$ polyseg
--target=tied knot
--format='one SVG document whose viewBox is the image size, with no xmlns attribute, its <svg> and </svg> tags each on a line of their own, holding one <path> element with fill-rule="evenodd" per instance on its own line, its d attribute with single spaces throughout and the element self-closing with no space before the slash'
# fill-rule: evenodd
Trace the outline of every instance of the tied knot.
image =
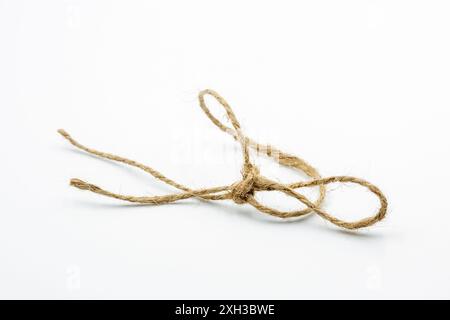
<svg viewBox="0 0 450 320">
<path fill-rule="evenodd" d="M 249 164 L 244 167 L 243 173 L 242 171 L 243 178 L 242 180 L 232 185 L 230 194 L 233 201 L 238 204 L 243 204 L 248 202 L 248 197 L 254 195 L 258 180 L 259 176 L 259 172 L 258 168 L 250 164 Z"/>
</svg>

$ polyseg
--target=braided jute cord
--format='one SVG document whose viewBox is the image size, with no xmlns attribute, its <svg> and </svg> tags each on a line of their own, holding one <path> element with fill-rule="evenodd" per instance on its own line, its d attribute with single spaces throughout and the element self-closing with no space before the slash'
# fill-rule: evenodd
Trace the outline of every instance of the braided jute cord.
<svg viewBox="0 0 450 320">
<path fill-rule="evenodd" d="M 57 131 L 74 146 L 86 152 L 100 157 L 119 162 L 138 168 L 148 173 L 157 179 L 182 191 L 181 192 L 162 196 L 133 196 L 114 193 L 101 188 L 93 184 L 77 179 L 73 179 L 69 182 L 74 187 L 117 199 L 135 203 L 154 205 L 166 204 L 193 197 L 205 200 L 225 200 L 230 199 L 239 204 L 247 203 L 264 213 L 281 218 L 299 217 L 314 212 L 323 218 L 340 227 L 347 229 L 359 229 L 373 225 L 385 217 L 387 209 L 387 200 L 379 188 L 367 181 L 349 176 L 335 176 L 322 178 L 316 169 L 300 158 L 289 154 L 284 153 L 269 145 L 265 146 L 259 144 L 246 136 L 242 133 L 240 124 L 226 100 L 213 90 L 204 90 L 199 93 L 200 106 L 210 120 L 221 130 L 231 135 L 241 145 L 243 156 L 242 179 L 235 183 L 225 186 L 193 190 L 170 179 L 153 168 L 132 160 L 86 147 L 75 140 L 65 131 L 61 129 Z M 374 215 L 357 221 L 351 222 L 341 220 L 321 209 L 326 193 L 326 185 L 337 182 L 358 184 L 366 188 L 379 198 L 380 206 L 378 212 Z M 260 175 L 258 168 L 251 162 L 249 148 L 262 152 L 279 162 L 281 165 L 299 170 L 309 176 L 312 180 L 287 184 L 277 182 Z M 305 205 L 306 209 L 291 211 L 280 211 L 262 204 L 256 200 L 255 195 L 258 191 L 279 191 L 298 200 Z M 211 95 L 223 106 L 232 125 L 232 128 L 226 126 L 212 115 L 205 102 L 205 95 Z M 320 191 L 318 198 L 314 201 L 295 191 L 295 189 L 318 186 Z"/>
</svg>

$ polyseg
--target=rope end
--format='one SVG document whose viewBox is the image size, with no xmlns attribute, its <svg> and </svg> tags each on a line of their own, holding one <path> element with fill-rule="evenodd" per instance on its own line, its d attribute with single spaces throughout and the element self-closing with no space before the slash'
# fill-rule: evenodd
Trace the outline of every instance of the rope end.
<svg viewBox="0 0 450 320">
<path fill-rule="evenodd" d="M 88 190 L 92 191 L 96 188 L 99 188 L 95 186 L 87 183 L 79 179 L 71 179 L 70 181 L 70 185 L 79 189 L 84 190 Z"/>
<path fill-rule="evenodd" d="M 67 138 L 71 136 L 63 129 L 58 129 L 57 132 L 62 136 L 65 138 Z"/>
</svg>

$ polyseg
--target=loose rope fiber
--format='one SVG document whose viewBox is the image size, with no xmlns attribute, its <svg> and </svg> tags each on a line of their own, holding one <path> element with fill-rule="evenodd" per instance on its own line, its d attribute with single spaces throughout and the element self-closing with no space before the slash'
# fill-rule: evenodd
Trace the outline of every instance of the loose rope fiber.
<svg viewBox="0 0 450 320">
<path fill-rule="evenodd" d="M 226 186 L 193 190 L 168 178 L 156 170 L 152 168 L 132 160 L 86 147 L 75 140 L 65 131 L 61 129 L 57 131 L 74 146 L 86 152 L 100 157 L 119 162 L 141 169 L 159 180 L 180 190 L 182 192 L 160 196 L 133 196 L 114 193 L 103 189 L 97 186 L 78 179 L 71 179 L 70 184 L 75 187 L 109 197 L 129 202 L 152 205 L 160 205 L 194 197 L 209 201 L 230 199 L 239 204 L 247 203 L 264 213 L 281 218 L 299 217 L 314 212 L 323 218 L 340 227 L 347 229 L 359 229 L 373 225 L 385 217 L 387 210 L 387 200 L 379 188 L 367 181 L 349 176 L 337 176 L 322 178 L 316 169 L 300 158 L 295 156 L 284 153 L 269 145 L 260 145 L 246 136 L 242 133 L 240 124 L 226 100 L 213 90 L 204 90 L 199 93 L 200 106 L 209 119 L 221 130 L 227 133 L 240 143 L 243 155 L 242 180 Z M 337 182 L 358 184 L 366 188 L 378 197 L 381 206 L 375 215 L 352 222 L 342 221 L 320 208 L 326 194 L 326 185 Z M 288 184 L 276 182 L 260 175 L 258 168 L 251 162 L 249 148 L 261 152 L 274 159 L 284 166 L 296 169 L 304 173 L 313 180 Z M 280 211 L 262 204 L 256 200 L 255 196 L 258 191 L 279 191 L 298 200 L 305 205 L 306 209 L 291 211 Z M 205 102 L 205 95 L 211 95 L 223 106 L 232 125 L 232 128 L 226 126 L 215 117 L 211 113 Z M 320 191 L 317 200 L 311 201 L 303 195 L 295 191 L 295 189 L 310 187 L 318 186 Z"/>
</svg>

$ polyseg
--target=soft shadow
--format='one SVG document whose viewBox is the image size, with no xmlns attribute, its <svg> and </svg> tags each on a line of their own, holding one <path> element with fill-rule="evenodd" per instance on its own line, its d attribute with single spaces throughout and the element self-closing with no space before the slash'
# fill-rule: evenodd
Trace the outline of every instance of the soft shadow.
<svg viewBox="0 0 450 320">
<path fill-rule="evenodd" d="M 312 213 L 299 217 L 283 219 L 271 216 L 258 211 L 250 205 L 237 205 L 231 202 L 223 202 L 209 201 L 198 199 L 194 199 L 162 205 L 165 207 L 187 207 L 209 206 L 222 214 L 237 216 L 260 223 L 280 225 L 297 223 L 302 224 L 307 220 L 313 216 L 318 216 Z M 321 226 L 314 224 L 308 223 L 308 227 L 315 228 L 321 232 L 330 232 L 359 239 L 366 239 L 370 240 L 383 238 L 384 234 L 377 233 L 374 229 L 367 233 L 367 229 L 361 230 L 348 230 L 336 227 L 332 224 L 327 222 Z M 78 155 L 86 156 L 103 162 L 108 165 L 128 171 L 127 173 L 137 179 L 144 179 L 147 181 L 154 178 L 150 174 L 146 173 L 138 168 L 135 168 L 122 163 L 109 160 L 87 153 L 83 151 L 65 146 L 61 148 Z M 97 201 L 73 200 L 78 205 L 87 208 L 94 209 L 105 208 L 109 209 L 140 208 L 149 208 L 156 207 L 155 205 L 147 204 L 124 203 L 120 202 L 116 203 L 110 203 Z M 158 187 L 161 191 L 166 193 L 173 192 L 173 188 L 164 184 L 155 183 L 151 185 Z M 295 173 L 302 173 L 291 168 Z"/>
<path fill-rule="evenodd" d="M 102 209 L 123 210 L 128 208 L 133 209 L 141 208 L 145 208 L 149 209 L 157 206 L 155 205 L 135 203 L 110 203 L 99 201 L 75 200 L 71 202 L 78 206 L 80 206 L 89 209 Z M 165 207 L 176 206 L 192 206 L 196 205 L 195 203 L 186 201 L 188 202 L 177 202 L 168 204 L 160 205 Z"/>
<path fill-rule="evenodd" d="M 141 180 L 145 179 L 146 182 L 150 180 L 157 181 L 154 177 L 142 170 L 138 168 L 133 167 L 123 163 L 99 157 L 95 155 L 90 154 L 80 150 L 72 148 L 65 146 L 67 147 L 62 147 L 67 151 L 75 154 L 89 157 L 98 161 L 101 161 L 106 164 L 112 167 L 116 168 L 120 168 L 120 170 L 124 170 L 131 176 L 137 180 Z M 158 189 L 163 192 L 170 192 L 174 190 L 173 188 L 163 183 L 153 183 L 152 186 Z"/>
<path fill-rule="evenodd" d="M 346 236 L 349 236 L 361 239 L 378 239 L 384 236 L 378 233 L 373 230 L 369 232 L 362 230 L 357 230 L 337 229 L 337 227 L 332 226 L 334 227 L 332 231 L 335 233 Z"/>
<path fill-rule="evenodd" d="M 340 236 L 345 236 L 360 240 L 366 240 L 368 241 L 386 239 L 386 233 L 376 229 L 376 227 L 371 228 L 371 227 L 366 228 L 357 230 L 352 230 L 340 228 L 327 221 L 323 220 L 323 222 L 321 225 L 315 224 L 310 227 L 315 229 L 319 232 L 325 232 L 330 233 L 330 232 Z"/>
<path fill-rule="evenodd" d="M 312 217 L 321 218 L 313 213 L 301 217 L 286 219 L 277 218 L 261 213 L 250 206 L 238 206 L 233 203 L 205 201 L 206 200 L 188 200 L 186 201 L 161 205 L 165 207 L 171 207 L 184 208 L 189 207 L 192 209 L 202 206 L 207 206 L 219 213 L 227 216 L 232 215 L 259 223 L 267 224 L 280 225 L 287 224 L 291 225 L 297 223 L 306 227 L 315 229 L 319 232 L 334 233 L 341 236 L 345 236 L 360 240 L 379 240 L 385 238 L 385 233 L 380 233 L 379 230 L 371 230 L 367 229 L 359 230 L 348 230 L 339 228 L 326 221 L 322 224 L 312 223 L 306 223 Z M 133 209 L 142 208 L 146 208 L 150 210 L 141 211 L 147 214 L 154 210 L 154 214 L 158 212 L 157 206 L 146 204 L 120 203 L 110 203 L 99 201 L 73 200 L 76 205 L 91 209 L 96 209 L 103 208 L 112 209 L 115 213 L 128 208 Z"/>
<path fill-rule="evenodd" d="M 193 208 L 203 206 L 203 207 L 207 206 L 214 210 L 220 214 L 229 216 L 232 215 L 259 223 L 270 224 L 289 224 L 298 223 L 311 217 L 311 214 L 301 217 L 285 219 L 274 217 L 260 212 L 249 205 L 237 205 L 231 202 L 216 202 L 197 199 L 193 199 L 189 200 L 186 200 L 182 202 L 176 202 L 162 205 L 140 204 L 120 202 L 115 203 L 111 202 L 80 200 L 71 200 L 74 204 L 81 206 L 87 209 L 102 209 L 107 208 L 115 211 L 122 210 L 129 208 L 134 209 L 147 207 L 150 210 L 144 211 L 147 213 L 151 210 L 159 210 L 155 207 L 177 207 L 177 209 L 188 207 Z"/>
</svg>

